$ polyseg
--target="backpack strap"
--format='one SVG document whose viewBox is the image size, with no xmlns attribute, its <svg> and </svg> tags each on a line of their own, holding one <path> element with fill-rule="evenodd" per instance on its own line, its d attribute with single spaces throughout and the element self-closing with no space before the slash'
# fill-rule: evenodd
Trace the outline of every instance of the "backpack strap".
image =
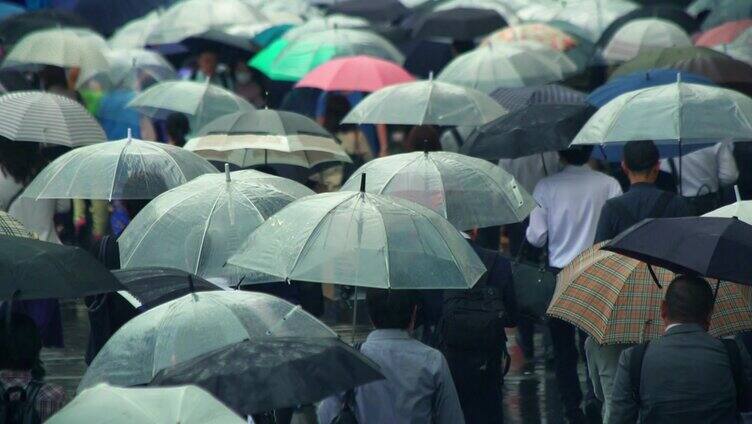
<svg viewBox="0 0 752 424">
<path fill-rule="evenodd" d="M 748 409 L 749 402 L 746 396 L 747 390 L 747 380 L 744 372 L 740 350 L 734 339 L 721 339 L 722 344 L 723 343 L 728 355 L 733 379 L 735 385 L 737 409 L 743 411 Z"/>
<path fill-rule="evenodd" d="M 633 395 L 634 399 L 639 403 L 641 398 L 640 393 L 642 367 L 645 354 L 650 342 L 647 341 L 635 346 L 632 351 L 631 360 L 629 367 L 629 372 Z"/>
</svg>

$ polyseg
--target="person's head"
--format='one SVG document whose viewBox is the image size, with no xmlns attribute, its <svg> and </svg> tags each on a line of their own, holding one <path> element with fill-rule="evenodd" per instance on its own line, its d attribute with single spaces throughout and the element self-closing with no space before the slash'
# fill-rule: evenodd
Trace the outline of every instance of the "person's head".
<svg viewBox="0 0 752 424">
<path fill-rule="evenodd" d="M 411 330 L 415 320 L 417 305 L 417 300 L 413 292 L 404 290 L 389 290 L 383 289 L 371 288 L 367 290 L 366 299 L 370 318 L 375 328 L 380 329 L 392 329 Z"/>
<path fill-rule="evenodd" d="M 38 329 L 34 321 L 26 315 L 17 313 L 13 313 L 8 316 L 4 315 L 0 320 L 0 369 L 11 370 L 30 371 L 41 368 L 40 353 L 42 346 L 42 340 Z"/>
<path fill-rule="evenodd" d="M 14 142 L 0 137 L 0 173 L 10 177 L 17 183 L 23 185 L 27 185 L 41 169 L 44 165 L 44 160 L 40 150 L 40 144 L 31 142 Z"/>
<path fill-rule="evenodd" d="M 422 151 L 442 151 L 439 134 L 433 126 L 425 125 L 423 126 L 414 126 L 407 135 L 403 143 L 404 149 L 407 152 Z"/>
<path fill-rule="evenodd" d="M 46 65 L 38 73 L 42 89 L 49 91 L 54 88 L 61 90 L 68 90 L 68 76 L 63 68 L 56 66 Z"/>
<path fill-rule="evenodd" d="M 709 328 L 714 302 L 714 295 L 708 283 L 703 278 L 696 276 L 682 275 L 678 275 L 671 282 L 666 292 L 664 299 L 661 304 L 661 316 L 666 326 L 677 323 L 691 323 L 698 324 L 707 330 Z"/>
<path fill-rule="evenodd" d="M 589 145 L 577 145 L 571 146 L 568 149 L 559 151 L 559 156 L 562 161 L 566 164 L 576 166 L 581 166 L 586 164 L 589 160 L 592 154 L 593 146 Z"/>
<path fill-rule="evenodd" d="M 190 126 L 187 116 L 181 113 L 176 112 L 168 115 L 166 119 L 165 126 L 168 138 L 168 143 L 181 147 L 185 146 L 187 134 L 190 132 Z"/>
<path fill-rule="evenodd" d="M 202 51 L 197 60 L 198 70 L 202 73 L 207 76 L 213 76 L 216 71 L 218 64 L 218 57 L 216 53 L 212 51 Z"/>
<path fill-rule="evenodd" d="M 658 149 L 651 140 L 634 140 L 629 142 L 624 146 L 623 155 L 622 168 L 632 184 L 640 182 L 654 183 L 657 178 L 660 166 Z"/>
<path fill-rule="evenodd" d="M 326 103 L 324 118 L 322 126 L 328 131 L 333 134 L 341 132 L 353 130 L 355 125 L 341 124 L 341 122 L 351 109 L 351 105 L 346 97 L 338 94 L 333 94 L 328 96 Z"/>
</svg>

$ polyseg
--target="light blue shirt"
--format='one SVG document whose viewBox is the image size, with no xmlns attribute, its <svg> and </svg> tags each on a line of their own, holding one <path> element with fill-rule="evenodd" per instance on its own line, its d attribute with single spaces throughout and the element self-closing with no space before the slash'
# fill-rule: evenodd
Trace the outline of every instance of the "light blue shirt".
<svg viewBox="0 0 752 424">
<path fill-rule="evenodd" d="M 405 330 L 373 330 L 360 349 L 362 353 L 378 364 L 385 379 L 370 383 L 355 389 L 356 414 L 359 423 L 420 424 L 426 423 L 447 424 L 464 424 L 464 419 L 457 394 L 448 365 L 442 353 L 413 339 Z M 318 408 L 319 423 L 328 424 L 338 415 L 342 407 L 341 396 L 326 398 Z"/>
</svg>

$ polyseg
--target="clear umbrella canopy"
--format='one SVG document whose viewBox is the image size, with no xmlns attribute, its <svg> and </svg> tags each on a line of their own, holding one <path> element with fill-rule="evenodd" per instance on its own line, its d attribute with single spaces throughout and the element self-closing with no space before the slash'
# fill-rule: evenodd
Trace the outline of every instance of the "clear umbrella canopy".
<svg viewBox="0 0 752 424">
<path fill-rule="evenodd" d="M 101 384 L 82 392 L 46 422 L 52 424 L 101 423 L 105 410 L 108 424 L 129 424 L 133 423 L 156 424 L 180 423 L 185 424 L 243 424 L 247 422 L 206 391 L 193 385 L 155 388 L 122 388 Z"/>
<path fill-rule="evenodd" d="M 20 40 L 7 55 L 3 63 L 3 67 L 25 65 L 51 65 L 65 68 L 74 67 L 85 69 L 94 69 L 103 71 L 107 69 L 107 62 L 103 53 L 108 48 L 106 42 L 101 37 L 89 30 L 64 28 L 52 28 L 33 32 Z"/>
<path fill-rule="evenodd" d="M 406 125 L 433 125 L 450 126 L 463 125 L 467 126 L 480 125 L 492 121 L 507 111 L 487 95 L 477 90 L 431 79 L 427 81 L 419 81 L 388 86 L 371 94 L 355 106 L 344 119 L 343 123 L 365 124 L 363 123 Z"/>
<path fill-rule="evenodd" d="M 514 9 L 510 4 L 511 2 L 496 0 L 449 0 L 438 5 L 434 10 L 448 10 L 462 8 L 467 8 L 493 10 L 503 17 L 505 21 L 511 24 L 517 23 L 519 19 L 516 14 Z"/>
<path fill-rule="evenodd" d="M 666 20 L 654 18 L 645 18 L 631 21 L 627 23 L 618 30 L 608 42 L 603 50 L 602 55 L 605 60 L 612 63 L 627 61 L 632 59 L 642 52 L 655 49 L 671 47 L 689 47 L 693 45 L 689 35 L 679 25 Z"/>
<path fill-rule="evenodd" d="M 40 91 L 18 91 L 0 96 L 0 136 L 11 140 L 52 144 L 74 147 L 98 143 L 106 141 L 106 136 L 101 126 L 89 112 L 77 102 L 67 97 Z"/>
<path fill-rule="evenodd" d="M 309 196 L 293 203 L 270 218 L 253 233 L 236 255 L 229 260 L 229 264 L 279 277 L 283 279 L 396 289 L 440 289 L 472 287 L 485 271 L 483 264 L 461 234 L 447 221 L 436 213 L 417 204 L 396 198 L 360 192 L 341 192 Z"/>
<path fill-rule="evenodd" d="M 159 23 L 148 36 L 147 40 L 148 44 L 161 44 L 176 43 L 190 37 L 199 36 L 210 31 L 218 30 L 235 25 L 250 25 L 267 23 L 268 19 L 263 13 L 249 3 L 239 0 L 185 0 L 175 4 L 159 16 Z"/>
<path fill-rule="evenodd" d="M 598 40 L 608 26 L 618 18 L 638 8 L 638 4 L 625 0 L 575 0 L 571 1 L 550 1 L 534 2 L 516 12 L 523 21 L 535 21 L 562 24 L 567 32 L 574 34 L 594 43 Z"/>
<path fill-rule="evenodd" d="M 255 229 L 269 217 L 294 200 L 315 193 L 306 187 L 289 180 L 270 176 L 261 180 L 257 171 L 240 171 L 232 173 L 203 175 L 185 184 L 160 195 L 139 212 L 126 228 L 118 240 L 122 268 L 147 267 L 169 267 L 183 270 L 207 278 L 221 278 L 231 284 L 237 284 L 245 274 L 234 267 L 223 267 L 229 258 Z"/>
<path fill-rule="evenodd" d="M 488 43 L 476 49 L 457 57 L 444 68 L 437 79 L 442 81 L 472 88 L 488 93 L 500 87 L 520 87 L 544 84 L 563 80 L 577 71 L 577 65 L 563 53 L 538 42 L 519 42 L 512 43 Z"/>
<path fill-rule="evenodd" d="M 231 92 L 213 84 L 188 81 L 166 81 L 155 84 L 135 97 L 128 105 L 142 113 L 155 118 L 164 118 L 174 112 L 184 113 L 190 116 L 192 129 L 197 129 L 221 116 L 235 112 L 253 110 L 254 108 L 250 103 Z"/>
<path fill-rule="evenodd" d="M 270 337 L 337 337 L 334 332 L 300 307 L 276 297 L 261 293 L 238 291 L 210 291 L 190 294 L 153 308 L 135 317 L 120 328 L 108 341 L 89 366 L 78 388 L 79 392 L 102 382 L 122 386 L 131 386 L 149 383 L 159 371 L 219 348 L 247 339 L 251 340 Z"/>
<path fill-rule="evenodd" d="M 449 152 L 417 152 L 390 156 L 372 161 L 359 168 L 342 187 L 342 191 L 354 191 L 359 189 L 362 173 L 367 175 L 366 192 L 395 196 L 418 203 L 442 215 L 459 230 L 463 230 L 515 223 L 524 220 L 535 206 L 535 201 L 516 181 L 514 177 L 492 163 L 484 160 Z"/>
<path fill-rule="evenodd" d="M 159 17 L 162 12 L 157 10 L 150 13 L 140 18 L 131 21 L 116 31 L 108 40 L 108 44 L 111 48 L 118 49 L 140 49 L 146 47 L 148 43 L 147 39 L 153 30 L 159 26 L 160 21 Z"/>
<path fill-rule="evenodd" d="M 108 71 L 103 71 L 83 69 L 78 81 L 79 86 L 93 79 L 97 79 L 103 82 L 105 87 L 113 89 L 124 89 L 140 91 L 143 81 L 147 79 L 153 83 L 176 78 L 177 74 L 171 64 L 163 57 L 154 51 L 141 49 L 113 49 L 104 53 L 108 63 Z"/>
<path fill-rule="evenodd" d="M 201 175 L 218 172 L 209 162 L 193 153 L 172 145 L 128 138 L 84 147 L 73 150 L 59 157 L 42 170 L 21 196 L 36 199 L 68 198 L 73 199 L 151 199 L 168 190 L 183 184 Z"/>
<path fill-rule="evenodd" d="M 595 144 L 624 143 L 631 140 L 655 140 L 657 144 L 706 143 L 721 140 L 752 140 L 752 99 L 736 91 L 718 87 L 689 83 L 678 82 L 632 91 L 621 95 L 612 100 L 596 112 L 576 136 L 572 144 Z"/>
</svg>

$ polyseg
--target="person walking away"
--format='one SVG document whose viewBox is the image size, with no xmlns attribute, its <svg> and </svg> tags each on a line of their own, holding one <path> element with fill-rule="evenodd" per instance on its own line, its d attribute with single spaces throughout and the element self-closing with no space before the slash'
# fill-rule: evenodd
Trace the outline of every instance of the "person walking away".
<svg viewBox="0 0 752 424">
<path fill-rule="evenodd" d="M 688 200 L 693 207 L 696 215 L 702 215 L 715 209 L 725 204 L 722 191 L 726 187 L 733 185 L 739 176 L 739 171 L 733 153 L 733 144 L 724 142 L 686 154 L 680 158 L 664 159 L 661 163 L 661 170 L 672 173 L 676 182 L 678 192 Z"/>
<path fill-rule="evenodd" d="M 369 315 L 375 327 L 359 350 L 378 365 L 385 379 L 363 385 L 353 389 L 354 406 L 351 406 L 358 423 L 363 424 L 379 423 L 404 424 L 464 424 L 464 418 L 449 367 L 442 353 L 412 338 L 410 333 L 413 329 L 417 310 L 417 299 L 413 292 L 401 290 L 368 289 L 366 299 Z M 319 422 L 325 424 L 332 423 L 342 411 L 344 395 L 327 398 L 319 406 L 318 412 Z"/>
<path fill-rule="evenodd" d="M 666 328 L 663 337 L 632 347 L 621 354 L 615 380 L 609 413 L 605 420 L 610 424 L 657 423 L 707 424 L 740 422 L 740 412 L 750 411 L 748 381 L 749 357 L 741 351 L 734 340 L 720 340 L 707 334 L 713 309 L 714 295 L 708 283 L 700 277 L 679 275 L 670 283 L 660 307 L 663 321 Z"/>
<path fill-rule="evenodd" d="M 631 226 L 647 218 L 662 218 L 692 216 L 692 209 L 685 200 L 673 193 L 658 189 L 655 184 L 660 169 L 659 152 L 655 144 L 649 140 L 629 141 L 623 148 L 623 160 L 621 166 L 630 183 L 629 191 L 622 195 L 608 200 L 602 209 L 598 223 L 594 242 L 597 243 L 612 239 Z"/>
<path fill-rule="evenodd" d="M 488 270 L 471 290 L 447 290 L 444 295 L 444 302 L 438 328 L 440 349 L 447 359 L 457 391 L 466 422 L 470 424 L 503 423 L 502 398 L 503 377 L 508 369 L 510 357 L 506 349 L 505 327 L 514 327 L 517 314 L 511 266 L 508 260 L 496 251 L 483 248 L 471 241 L 472 246 Z"/>
<path fill-rule="evenodd" d="M 35 323 L 27 316 L 15 313 L 2 316 L 0 320 L 0 394 L 0 422 L 7 423 L 37 424 L 45 421 L 64 406 L 67 398 L 63 387 L 43 381 L 44 371 L 40 357 L 42 341 Z"/>
<path fill-rule="evenodd" d="M 611 177 L 593 170 L 587 165 L 592 152 L 592 146 L 576 146 L 558 153 L 563 167 L 561 171 L 543 179 L 536 186 L 533 195 L 539 206 L 532 211 L 526 235 L 527 239 L 533 246 L 542 247 L 547 243 L 549 266 L 555 269 L 560 269 L 566 266 L 578 255 L 593 244 L 598 217 L 606 201 L 621 194 L 620 184 Z M 583 396 L 577 372 L 578 352 L 575 342 L 575 327 L 560 319 L 550 318 L 548 322 L 554 353 L 554 363 L 556 379 L 563 405 L 566 420 L 571 423 L 582 423 L 585 419 L 581 406 Z M 584 341 L 584 333 L 580 336 Z"/>
</svg>

